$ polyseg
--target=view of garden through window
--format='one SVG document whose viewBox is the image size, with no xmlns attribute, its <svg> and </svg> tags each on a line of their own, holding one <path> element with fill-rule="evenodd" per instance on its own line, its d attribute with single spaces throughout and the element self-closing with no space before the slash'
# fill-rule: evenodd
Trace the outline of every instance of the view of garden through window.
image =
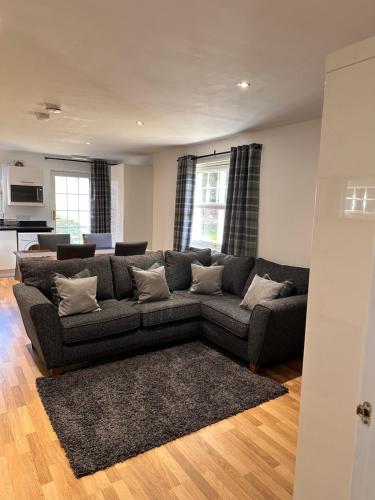
<svg viewBox="0 0 375 500">
<path fill-rule="evenodd" d="M 90 233 L 90 181 L 89 177 L 82 177 L 67 175 L 55 175 L 55 196 L 56 218 L 56 234 L 69 233 L 71 236 L 71 243 L 82 243 L 82 233 Z"/>
<path fill-rule="evenodd" d="M 228 173 L 229 165 L 225 163 L 220 165 L 204 166 L 197 166 L 194 200 L 194 206 L 192 230 L 191 245 L 198 247 L 209 247 L 220 251 L 222 242 L 223 234 L 225 211 L 226 195 L 228 179 Z"/>
</svg>

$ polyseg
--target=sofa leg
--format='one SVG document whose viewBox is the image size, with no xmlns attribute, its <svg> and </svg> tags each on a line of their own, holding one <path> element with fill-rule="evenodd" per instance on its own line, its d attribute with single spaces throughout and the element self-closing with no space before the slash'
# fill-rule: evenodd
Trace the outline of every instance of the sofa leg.
<svg viewBox="0 0 375 500">
<path fill-rule="evenodd" d="M 254 363 L 250 363 L 249 366 L 250 371 L 254 372 L 252 373 L 257 373 L 259 371 L 259 367 L 258 365 Z"/>
<path fill-rule="evenodd" d="M 53 368 L 49 370 L 49 373 L 50 377 L 55 378 L 60 375 L 60 368 Z"/>
</svg>

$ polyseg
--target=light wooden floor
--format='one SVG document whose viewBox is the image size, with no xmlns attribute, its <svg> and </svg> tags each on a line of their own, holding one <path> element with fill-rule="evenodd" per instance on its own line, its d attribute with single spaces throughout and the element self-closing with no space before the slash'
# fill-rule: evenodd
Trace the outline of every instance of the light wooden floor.
<svg viewBox="0 0 375 500">
<path fill-rule="evenodd" d="M 203 498 L 248 499 L 288 499 L 292 497 L 300 389 L 300 363 L 291 363 L 286 366 L 279 366 L 263 373 L 282 382 L 289 388 L 289 394 L 136 457 L 105 470 L 78 480 L 74 477 L 36 391 L 35 378 L 41 375 L 33 359 L 11 288 L 13 279 L 0 279 L 0 498 L 21 499 L 25 498 L 76 499 L 126 499 L 139 498 L 162 499 L 199 499 Z"/>
</svg>

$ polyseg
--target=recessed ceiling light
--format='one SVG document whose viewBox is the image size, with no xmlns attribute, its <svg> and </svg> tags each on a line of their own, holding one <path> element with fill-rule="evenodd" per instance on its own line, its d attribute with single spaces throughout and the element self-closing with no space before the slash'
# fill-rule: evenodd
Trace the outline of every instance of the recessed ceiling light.
<svg viewBox="0 0 375 500">
<path fill-rule="evenodd" d="M 238 82 L 237 86 L 244 89 L 249 87 L 250 85 L 250 83 L 245 81 L 243 81 L 239 83 Z"/>
<path fill-rule="evenodd" d="M 62 110 L 60 106 L 55 104 L 50 103 L 46 103 L 45 106 L 46 112 L 51 113 L 57 114 L 62 112 Z"/>
<path fill-rule="evenodd" d="M 88 141 L 84 144 L 88 145 L 91 145 L 91 142 Z"/>
<path fill-rule="evenodd" d="M 144 122 L 140 121 L 136 121 L 136 125 L 139 126 L 143 126 L 144 124 Z"/>
</svg>

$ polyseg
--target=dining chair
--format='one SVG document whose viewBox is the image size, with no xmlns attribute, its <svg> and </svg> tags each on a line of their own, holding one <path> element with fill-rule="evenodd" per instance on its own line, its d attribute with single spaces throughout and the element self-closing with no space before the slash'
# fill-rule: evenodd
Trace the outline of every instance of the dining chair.
<svg viewBox="0 0 375 500">
<path fill-rule="evenodd" d="M 142 241 L 140 242 L 117 242 L 115 246 L 115 256 L 119 256 L 141 255 L 145 254 L 148 243 L 148 241 Z"/>
<path fill-rule="evenodd" d="M 57 260 L 65 260 L 79 258 L 86 258 L 95 256 L 96 245 L 94 244 L 57 244 Z"/>
<path fill-rule="evenodd" d="M 70 244 L 70 234 L 55 234 L 43 233 L 41 234 L 37 234 L 38 242 L 40 250 L 55 251 L 58 244 Z"/>
<path fill-rule="evenodd" d="M 96 244 L 96 248 L 99 249 L 108 249 L 112 248 L 112 234 L 110 233 L 91 233 L 89 234 L 83 234 L 83 242 L 87 244 L 91 243 L 92 244 Z"/>
</svg>

